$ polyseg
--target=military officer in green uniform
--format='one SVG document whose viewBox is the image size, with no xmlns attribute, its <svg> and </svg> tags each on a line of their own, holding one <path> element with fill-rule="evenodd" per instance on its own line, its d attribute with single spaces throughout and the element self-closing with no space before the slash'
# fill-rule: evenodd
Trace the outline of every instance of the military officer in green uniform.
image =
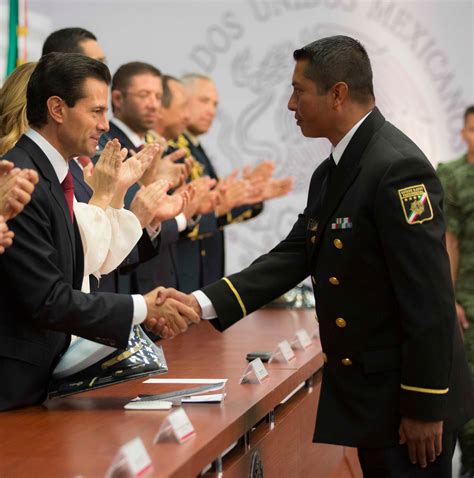
<svg viewBox="0 0 474 478">
<path fill-rule="evenodd" d="M 464 126 L 461 132 L 462 137 L 467 145 L 467 152 L 457 160 L 440 164 L 438 168 L 438 174 L 445 191 L 444 208 L 446 223 L 446 239 L 451 269 L 451 273 L 455 289 L 457 318 L 464 335 L 464 342 L 472 376 L 474 376 L 474 104 L 466 109 L 464 116 Z M 474 477 L 474 420 L 471 420 L 460 432 L 459 438 L 462 454 L 462 475 L 470 478 Z"/>
</svg>

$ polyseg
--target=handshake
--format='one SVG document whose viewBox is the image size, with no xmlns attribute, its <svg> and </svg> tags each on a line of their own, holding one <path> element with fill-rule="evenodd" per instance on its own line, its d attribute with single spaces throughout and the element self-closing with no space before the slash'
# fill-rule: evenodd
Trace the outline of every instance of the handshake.
<svg viewBox="0 0 474 478">
<path fill-rule="evenodd" d="M 147 316 L 143 324 L 147 330 L 164 338 L 172 338 L 186 331 L 190 324 L 199 322 L 201 318 L 201 308 L 198 302 L 194 296 L 190 294 L 188 295 L 171 288 L 158 287 L 144 295 L 147 306 Z"/>
</svg>

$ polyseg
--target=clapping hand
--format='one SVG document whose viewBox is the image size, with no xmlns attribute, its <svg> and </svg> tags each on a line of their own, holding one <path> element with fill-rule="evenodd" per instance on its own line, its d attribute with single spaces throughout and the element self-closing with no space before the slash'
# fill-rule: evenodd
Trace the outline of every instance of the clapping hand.
<svg viewBox="0 0 474 478">
<path fill-rule="evenodd" d="M 185 158 L 186 153 L 186 149 L 180 149 L 161 158 L 161 153 L 159 156 L 155 156 L 150 166 L 143 175 L 140 181 L 142 184 L 146 185 L 159 179 L 164 179 L 170 182 L 173 188 L 178 187 L 185 182 L 190 173 L 192 165 L 192 158 Z M 184 158 L 184 163 L 177 163 L 177 161 L 183 159 Z"/>
<path fill-rule="evenodd" d="M 127 153 L 127 149 L 121 149 L 119 141 L 115 139 L 107 142 L 95 166 L 91 162 L 83 169 L 84 178 L 85 182 L 90 186 L 93 191 L 93 195 L 89 201 L 90 204 L 100 207 L 105 210 L 110 204 L 115 194 L 123 161 Z"/>
<path fill-rule="evenodd" d="M 1 253 L 2 255 L 6 248 L 10 246 L 11 245 L 13 240 L 14 234 L 13 232 L 9 230 L 5 220 L 3 216 L 0 216 L 0 255 Z"/>
<path fill-rule="evenodd" d="M 149 226 L 156 230 L 160 224 L 153 224 L 156 210 L 170 188 L 170 182 L 163 180 L 158 180 L 146 186 L 141 186 L 139 190 L 135 195 L 133 200 L 130 206 L 130 210 L 133 212 L 140 222 L 142 228 Z"/>
<path fill-rule="evenodd" d="M 37 172 L 31 169 L 23 169 L 15 168 L 13 163 L 1 159 L 0 164 L 0 215 L 7 221 L 13 218 L 21 212 L 25 206 L 30 201 L 34 188 L 38 181 L 38 176 Z"/>
</svg>

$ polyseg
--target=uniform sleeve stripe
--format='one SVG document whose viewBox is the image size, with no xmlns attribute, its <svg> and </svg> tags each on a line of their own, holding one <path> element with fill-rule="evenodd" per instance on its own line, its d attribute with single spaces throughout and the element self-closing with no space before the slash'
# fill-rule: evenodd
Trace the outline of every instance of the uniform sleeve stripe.
<svg viewBox="0 0 474 478">
<path fill-rule="evenodd" d="M 228 278 L 224 277 L 223 279 L 227 284 L 235 296 L 241 308 L 243 315 L 244 318 L 247 314 L 246 308 L 240 296 L 240 295 L 234 286 Z"/>
<path fill-rule="evenodd" d="M 450 388 L 442 389 L 433 389 L 417 387 L 409 386 L 402 384 L 401 385 L 401 389 L 409 391 L 424 393 L 431 394 L 435 394 L 440 395 L 448 393 L 449 389 Z"/>
</svg>

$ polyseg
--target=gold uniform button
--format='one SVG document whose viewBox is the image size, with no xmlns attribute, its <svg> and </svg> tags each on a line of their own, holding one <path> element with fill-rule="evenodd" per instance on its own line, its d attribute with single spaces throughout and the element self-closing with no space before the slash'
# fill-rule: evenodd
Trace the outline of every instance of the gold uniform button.
<svg viewBox="0 0 474 478">
<path fill-rule="evenodd" d="M 345 358 L 341 360 L 341 362 L 344 366 L 348 366 L 352 365 L 352 360 L 348 358 Z"/>
<path fill-rule="evenodd" d="M 337 318 L 335 322 L 338 327 L 342 328 L 346 327 L 347 323 L 346 322 L 343 318 L 339 317 L 341 318 Z"/>
<path fill-rule="evenodd" d="M 341 240 L 339 239 L 335 239 L 333 242 L 334 246 L 338 249 L 342 249 L 343 248 L 343 244 Z"/>
<path fill-rule="evenodd" d="M 332 285 L 338 285 L 340 284 L 339 280 L 335 277 L 331 277 L 330 276 L 329 281 Z"/>
<path fill-rule="evenodd" d="M 328 359 L 327 361 L 327 356 L 323 351 L 322 355 L 324 363 L 327 363 Z"/>
<path fill-rule="evenodd" d="M 316 236 L 314 234 L 311 238 L 311 243 L 314 244 L 316 240 Z"/>
<path fill-rule="evenodd" d="M 201 255 L 202 257 L 206 256 L 206 250 L 201 250 Z"/>
</svg>

